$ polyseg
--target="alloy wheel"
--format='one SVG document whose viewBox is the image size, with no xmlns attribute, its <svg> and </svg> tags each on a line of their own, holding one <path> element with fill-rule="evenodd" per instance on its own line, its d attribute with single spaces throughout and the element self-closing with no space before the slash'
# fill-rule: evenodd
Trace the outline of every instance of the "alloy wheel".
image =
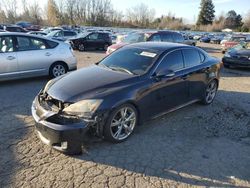
<svg viewBox="0 0 250 188">
<path fill-rule="evenodd" d="M 63 65 L 57 64 L 59 65 L 55 65 L 52 70 L 53 71 L 53 75 L 54 77 L 58 77 L 65 74 L 66 73 L 66 69 L 65 68 Z"/>
<path fill-rule="evenodd" d="M 215 97 L 217 92 L 217 88 L 218 88 L 217 86 L 217 82 L 216 81 L 212 81 L 212 83 L 211 81 L 207 87 L 206 92 L 206 102 L 209 104 L 213 102 L 211 101 L 213 101 Z"/>
<path fill-rule="evenodd" d="M 110 45 L 106 44 L 104 46 L 104 51 L 108 51 L 107 50 L 109 46 Z"/>
<path fill-rule="evenodd" d="M 78 47 L 79 51 L 85 51 L 85 46 L 82 44 L 81 43 Z"/>
<path fill-rule="evenodd" d="M 134 110 L 132 108 L 128 107 L 123 107 L 125 108 L 121 108 L 114 116 L 111 122 L 110 130 L 111 132 L 112 137 L 116 140 L 120 141 L 126 139 L 133 131 L 135 127 L 137 120 L 136 114 Z"/>
</svg>

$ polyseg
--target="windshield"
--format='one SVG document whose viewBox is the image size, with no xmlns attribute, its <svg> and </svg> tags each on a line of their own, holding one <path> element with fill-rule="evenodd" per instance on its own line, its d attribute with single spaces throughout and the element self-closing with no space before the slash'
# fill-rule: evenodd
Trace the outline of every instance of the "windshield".
<svg viewBox="0 0 250 188">
<path fill-rule="evenodd" d="M 156 52 L 148 50 L 136 48 L 122 48 L 111 55 L 107 57 L 99 63 L 99 66 L 107 67 L 108 68 L 116 71 L 125 72 L 129 74 L 141 75 L 147 72 L 148 70 L 157 58 L 159 54 Z"/>
<path fill-rule="evenodd" d="M 147 39 L 146 35 L 143 33 L 133 33 L 135 34 L 131 34 L 124 38 L 123 42 L 128 43 L 134 43 L 141 42 L 145 42 Z"/>
</svg>

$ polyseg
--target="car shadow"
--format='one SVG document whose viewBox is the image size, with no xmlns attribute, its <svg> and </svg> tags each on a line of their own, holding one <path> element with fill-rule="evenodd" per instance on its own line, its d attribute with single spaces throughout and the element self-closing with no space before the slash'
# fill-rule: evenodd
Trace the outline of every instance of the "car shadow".
<svg viewBox="0 0 250 188">
<path fill-rule="evenodd" d="M 76 53 L 82 53 L 95 54 L 104 54 L 107 52 L 103 50 L 86 50 L 82 52 L 78 51 L 73 51 Z"/>
<path fill-rule="evenodd" d="M 222 76 L 225 77 L 250 77 L 250 68 L 240 68 L 234 67 L 236 68 L 223 68 L 222 71 Z"/>
<path fill-rule="evenodd" d="M 175 181 L 196 186 L 213 186 L 217 187 L 234 186 L 236 181 L 250 181 L 250 157 L 249 143 L 243 142 L 243 138 L 250 138 L 250 112 L 241 111 L 241 106 L 236 109 L 220 99 L 229 99 L 235 97 L 244 98 L 250 102 L 250 94 L 246 93 L 219 91 L 216 101 L 211 106 L 204 106 L 195 104 L 162 117 L 162 118 L 149 122 L 142 126 L 137 127 L 134 135 L 124 142 L 119 144 L 113 144 L 102 141 L 96 141 L 91 139 L 84 144 L 85 154 L 73 157 L 82 160 L 110 166 L 133 173 Z M 236 134 L 241 128 L 244 130 L 241 134 L 232 136 L 231 134 Z"/>
</svg>

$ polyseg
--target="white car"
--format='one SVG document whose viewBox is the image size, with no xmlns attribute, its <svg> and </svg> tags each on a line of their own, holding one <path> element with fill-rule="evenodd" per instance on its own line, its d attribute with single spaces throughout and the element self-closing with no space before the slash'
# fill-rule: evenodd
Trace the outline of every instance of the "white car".
<svg viewBox="0 0 250 188">
<path fill-rule="evenodd" d="M 77 61 L 72 49 L 70 45 L 62 42 L 56 41 L 42 37 L 27 34 L 4 32 L 6 33 L 0 33 L 0 81 L 7 80 L 22 78 L 48 75 L 53 78 L 65 74 L 69 71 L 76 70 L 77 66 Z"/>
</svg>

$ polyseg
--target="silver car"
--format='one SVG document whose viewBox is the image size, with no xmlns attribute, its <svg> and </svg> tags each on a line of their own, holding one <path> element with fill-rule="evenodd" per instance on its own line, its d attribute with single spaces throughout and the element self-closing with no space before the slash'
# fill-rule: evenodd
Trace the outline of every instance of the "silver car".
<svg viewBox="0 0 250 188">
<path fill-rule="evenodd" d="M 70 45 L 62 42 L 56 41 L 42 37 L 27 34 L 13 33 L 7 32 L 5 33 L 0 33 L 0 81 L 7 80 L 30 77 L 49 75 L 51 77 L 57 77 L 62 75 L 68 72 L 68 71 L 75 70 L 77 66 L 77 62 L 72 49 Z"/>
</svg>

